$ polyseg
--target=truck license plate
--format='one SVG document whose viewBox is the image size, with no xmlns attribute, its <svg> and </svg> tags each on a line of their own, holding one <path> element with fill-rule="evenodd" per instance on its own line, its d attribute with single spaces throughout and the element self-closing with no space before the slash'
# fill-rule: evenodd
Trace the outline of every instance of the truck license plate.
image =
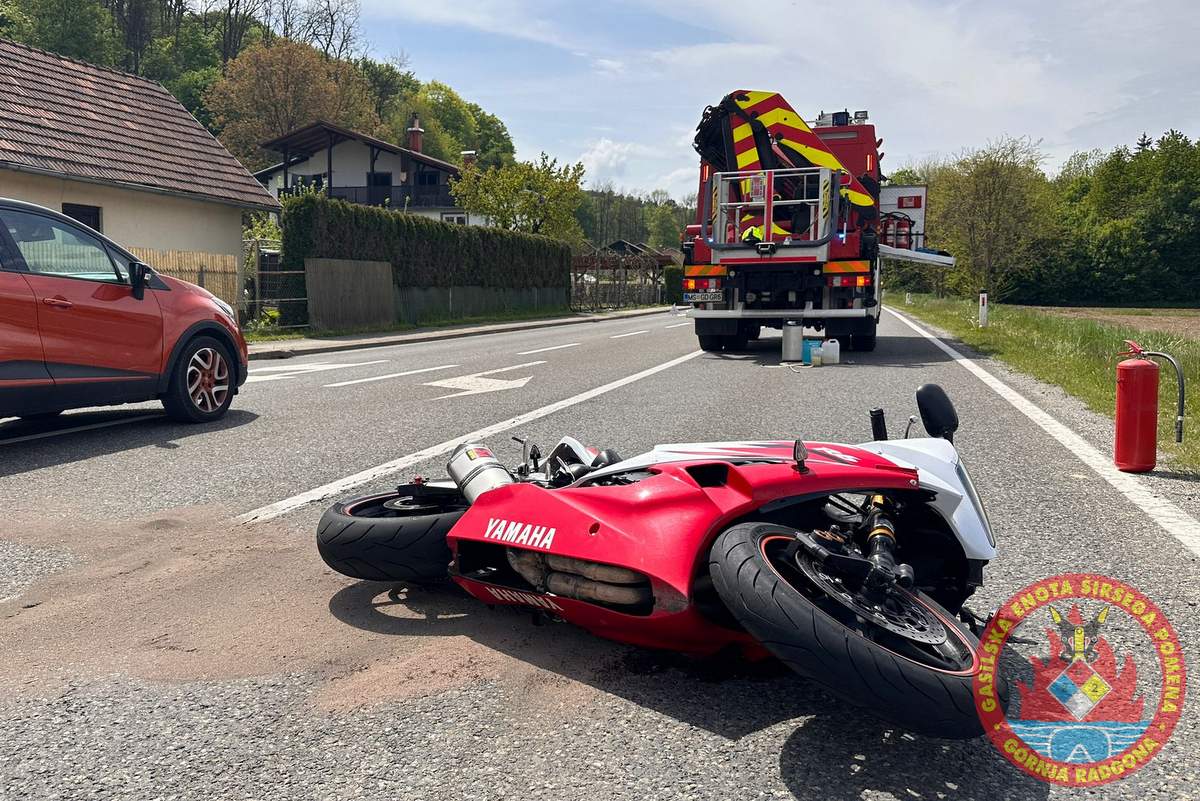
<svg viewBox="0 0 1200 801">
<path fill-rule="evenodd" d="M 723 292 L 719 291 L 711 291 L 709 292 L 698 292 L 684 293 L 683 297 L 685 302 L 691 303 L 710 302 L 721 302 L 724 298 Z"/>
</svg>

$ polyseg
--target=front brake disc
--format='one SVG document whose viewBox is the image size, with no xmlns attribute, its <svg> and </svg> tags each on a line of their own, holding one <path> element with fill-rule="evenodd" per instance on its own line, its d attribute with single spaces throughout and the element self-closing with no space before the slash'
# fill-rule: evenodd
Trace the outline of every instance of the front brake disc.
<svg viewBox="0 0 1200 801">
<path fill-rule="evenodd" d="M 899 588 L 892 589 L 883 604 L 874 604 L 858 595 L 840 579 L 828 574 L 806 554 L 798 554 L 795 562 L 808 579 L 826 595 L 874 625 L 906 639 L 930 645 L 938 645 L 947 641 L 948 634 L 942 622 L 927 608 L 916 600 L 911 593 Z"/>
</svg>

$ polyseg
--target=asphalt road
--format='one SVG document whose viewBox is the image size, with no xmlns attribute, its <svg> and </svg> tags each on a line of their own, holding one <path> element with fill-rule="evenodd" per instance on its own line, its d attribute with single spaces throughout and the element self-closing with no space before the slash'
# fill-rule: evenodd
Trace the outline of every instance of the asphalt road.
<svg viewBox="0 0 1200 801">
<path fill-rule="evenodd" d="M 513 432 L 550 445 L 565 433 L 630 456 L 661 442 L 797 436 L 852 442 L 869 439 L 868 407 L 885 406 L 894 436 L 914 409 L 912 390 L 925 381 L 942 383 L 958 406 L 962 424 L 957 440 L 990 513 L 1002 549 L 971 606 L 986 611 L 1032 580 L 1063 571 L 1098 571 L 1120 576 L 1155 599 L 1179 629 L 1194 676 L 1200 645 L 1200 561 L 1062 445 L 928 341 L 886 314 L 877 352 L 844 355 L 842 366 L 796 371 L 778 365 L 778 339 L 766 339 L 747 356 L 697 355 L 689 323 L 664 315 L 253 364 L 252 378 L 224 423 L 205 428 L 171 425 L 152 407 L 68 414 L 50 427 L 0 422 L 0 495 L 7 513 L 0 536 L 0 798 L 571 798 L 1038 799 L 1076 795 L 1024 776 L 983 741 L 948 743 L 895 732 L 771 666 L 696 662 L 601 641 L 564 625 L 535 627 L 517 610 L 487 610 L 450 589 L 358 584 L 327 571 L 314 551 L 311 531 L 325 504 L 286 502 L 360 475 L 362 491 L 386 487 L 414 473 L 441 475 L 441 455 L 384 475 L 373 469 L 524 414 L 528 420 L 487 440 L 516 457 Z M 1193 705 L 1163 753 L 1137 775 L 1094 791 L 1098 798 L 1196 798 L 1200 733 Z M 987 368 L 1097 447 L 1105 448 L 1109 425 L 1057 391 L 985 363 Z M 1197 515 L 1195 483 L 1166 475 L 1138 481 Z"/>
</svg>

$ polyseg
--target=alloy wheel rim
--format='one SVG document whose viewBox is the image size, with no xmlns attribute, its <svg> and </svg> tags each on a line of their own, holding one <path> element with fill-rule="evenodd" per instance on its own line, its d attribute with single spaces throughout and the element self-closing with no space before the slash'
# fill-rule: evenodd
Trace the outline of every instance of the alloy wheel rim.
<svg viewBox="0 0 1200 801">
<path fill-rule="evenodd" d="M 196 408 L 205 413 L 211 413 L 221 408 L 227 400 L 229 393 L 229 366 L 224 357 L 214 348 L 205 347 L 196 351 L 189 362 L 186 378 L 189 397 Z"/>
</svg>

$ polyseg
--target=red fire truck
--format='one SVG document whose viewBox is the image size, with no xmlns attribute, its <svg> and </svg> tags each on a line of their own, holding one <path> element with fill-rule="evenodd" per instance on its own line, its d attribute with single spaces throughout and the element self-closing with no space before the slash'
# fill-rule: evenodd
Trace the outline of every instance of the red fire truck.
<svg viewBox="0 0 1200 801">
<path fill-rule="evenodd" d="M 738 90 L 705 110 L 693 144 L 701 158 L 697 219 L 684 234 L 684 301 L 691 304 L 699 345 L 707 351 L 743 349 L 765 326 L 779 328 L 794 321 L 847 343 L 850 350 L 874 350 L 880 311 L 880 257 L 943 265 L 953 264 L 953 258 L 923 248 L 925 187 L 886 188 L 883 193 L 890 208 L 881 216 L 880 144 L 866 111 L 824 114 L 810 127 L 779 93 Z"/>
</svg>

